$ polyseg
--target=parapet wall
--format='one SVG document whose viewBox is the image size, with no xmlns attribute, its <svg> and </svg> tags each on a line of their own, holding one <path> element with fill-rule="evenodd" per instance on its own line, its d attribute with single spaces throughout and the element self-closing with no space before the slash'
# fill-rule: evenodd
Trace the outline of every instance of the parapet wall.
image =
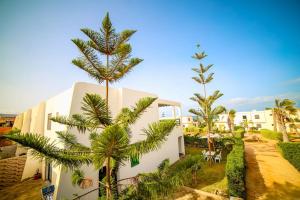
<svg viewBox="0 0 300 200">
<path fill-rule="evenodd" d="M 24 167 L 27 157 L 26 155 L 22 156 L 21 156 L 4 159 L 0 160 L 0 190 L 4 188 L 5 187 L 13 185 L 21 181 L 22 176 L 24 168 Z"/>
</svg>

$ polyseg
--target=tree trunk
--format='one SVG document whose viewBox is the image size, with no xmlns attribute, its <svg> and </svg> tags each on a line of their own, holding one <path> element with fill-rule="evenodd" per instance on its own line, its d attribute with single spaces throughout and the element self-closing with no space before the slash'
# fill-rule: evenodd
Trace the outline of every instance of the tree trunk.
<svg viewBox="0 0 300 200">
<path fill-rule="evenodd" d="M 289 139 L 287 133 L 285 124 L 284 120 L 282 116 L 278 116 L 279 120 L 279 124 L 281 131 L 283 139 L 283 142 L 289 142 Z"/>
<path fill-rule="evenodd" d="M 274 112 L 274 108 L 272 111 L 273 117 L 273 123 L 274 127 L 273 130 L 277 132 L 277 115 L 275 111 Z"/>
<path fill-rule="evenodd" d="M 109 93 L 108 95 L 109 89 L 109 84 L 107 79 L 106 81 L 106 101 L 107 111 L 108 109 L 108 103 Z"/>
<path fill-rule="evenodd" d="M 282 128 L 283 142 L 289 142 L 288 134 L 287 133 L 285 124 L 283 121 Z"/>
<path fill-rule="evenodd" d="M 111 177 L 110 172 L 110 158 L 107 159 L 106 175 L 106 198 L 107 200 L 111 200 L 111 184 L 110 177 L 111 179 L 110 175 Z"/>
<path fill-rule="evenodd" d="M 212 160 L 211 151 L 212 151 L 211 144 L 211 140 L 210 135 L 211 129 L 210 124 L 211 123 L 207 122 L 208 138 L 207 136 L 208 143 L 209 155 L 208 159 L 210 167 L 212 164 Z"/>
</svg>

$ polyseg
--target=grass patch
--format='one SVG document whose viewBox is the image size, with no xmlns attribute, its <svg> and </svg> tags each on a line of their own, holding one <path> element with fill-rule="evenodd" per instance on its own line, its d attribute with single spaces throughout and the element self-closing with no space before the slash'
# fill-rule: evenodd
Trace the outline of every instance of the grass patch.
<svg viewBox="0 0 300 200">
<path fill-rule="evenodd" d="M 282 134 L 279 132 L 273 131 L 266 129 L 261 129 L 260 132 L 262 136 L 268 139 L 282 141 Z"/>
<path fill-rule="evenodd" d="M 224 195 L 227 195 L 228 193 L 227 179 L 225 175 L 225 170 L 226 160 L 223 158 L 226 158 L 226 155 L 222 155 L 223 159 L 220 163 L 213 163 L 210 167 L 208 162 L 204 160 L 202 160 L 201 167 L 197 172 L 196 179 L 196 181 L 187 186 L 197 189 L 212 193 L 215 193 L 215 190 Z M 192 147 L 186 146 L 185 148 L 187 156 L 189 154 L 193 155 L 198 154 L 202 154 L 202 149 L 196 147 Z"/>
</svg>

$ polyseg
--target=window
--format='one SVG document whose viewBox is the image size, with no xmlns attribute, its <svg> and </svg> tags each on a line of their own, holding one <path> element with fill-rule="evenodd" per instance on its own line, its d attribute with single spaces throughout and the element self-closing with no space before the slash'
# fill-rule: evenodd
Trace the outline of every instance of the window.
<svg viewBox="0 0 300 200">
<path fill-rule="evenodd" d="M 51 130 L 51 123 L 52 113 L 50 113 L 48 114 L 47 123 L 47 130 Z"/>
<path fill-rule="evenodd" d="M 247 119 L 247 116 L 245 115 L 241 116 L 244 118 L 242 119 Z"/>
<path fill-rule="evenodd" d="M 257 128 L 260 129 L 258 128 L 262 128 L 261 124 L 257 124 Z"/>
<path fill-rule="evenodd" d="M 272 116 L 272 113 L 269 115 Z"/>
<path fill-rule="evenodd" d="M 260 116 L 259 115 L 255 115 L 255 119 L 260 119 Z"/>
<path fill-rule="evenodd" d="M 139 159 L 136 155 L 135 157 L 131 157 L 131 167 L 133 167 L 139 164 Z"/>
</svg>

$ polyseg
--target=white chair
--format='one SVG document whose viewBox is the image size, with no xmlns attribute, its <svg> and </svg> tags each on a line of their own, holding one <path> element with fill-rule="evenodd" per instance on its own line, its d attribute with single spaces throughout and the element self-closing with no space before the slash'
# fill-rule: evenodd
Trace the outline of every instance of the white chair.
<svg viewBox="0 0 300 200">
<path fill-rule="evenodd" d="M 214 159 L 216 163 L 218 161 L 220 163 L 222 159 L 221 152 L 220 153 L 216 155 Z"/>
</svg>

